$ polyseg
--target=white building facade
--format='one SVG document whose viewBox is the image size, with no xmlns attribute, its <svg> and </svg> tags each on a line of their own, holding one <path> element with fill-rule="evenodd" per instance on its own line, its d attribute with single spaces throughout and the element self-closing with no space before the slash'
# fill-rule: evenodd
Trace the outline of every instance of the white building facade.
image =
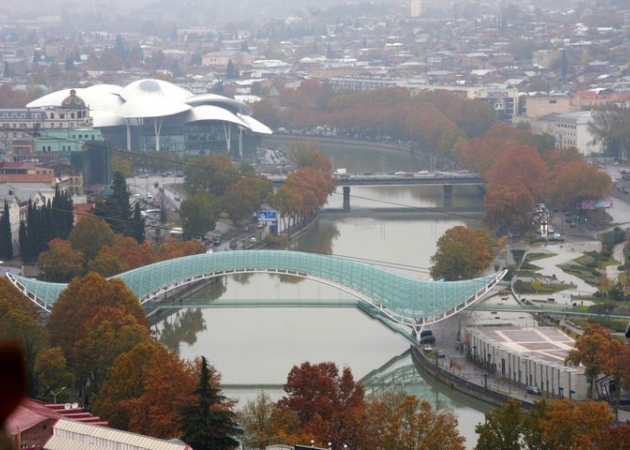
<svg viewBox="0 0 630 450">
<path fill-rule="evenodd" d="M 587 399 L 588 384 L 583 367 L 577 367 L 564 364 L 564 359 L 574 341 L 554 328 L 541 327 L 525 329 L 514 327 L 468 327 L 464 334 L 468 353 L 473 360 L 487 368 L 489 376 L 511 380 L 526 386 L 536 386 L 544 393 L 554 397 L 582 400 Z M 516 341 L 507 337 L 517 335 L 525 338 Z"/>
<path fill-rule="evenodd" d="M 555 144 L 556 148 L 560 148 L 575 147 L 583 156 L 590 156 L 601 153 L 604 149 L 601 142 L 593 143 L 593 136 L 589 130 L 589 124 L 593 121 L 592 112 L 588 111 L 581 111 L 572 113 L 560 115 L 555 125 Z"/>
</svg>

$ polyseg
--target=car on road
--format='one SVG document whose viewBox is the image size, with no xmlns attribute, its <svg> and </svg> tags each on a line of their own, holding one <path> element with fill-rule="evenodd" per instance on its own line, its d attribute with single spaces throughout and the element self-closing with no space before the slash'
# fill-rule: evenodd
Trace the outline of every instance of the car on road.
<svg viewBox="0 0 630 450">
<path fill-rule="evenodd" d="M 537 395 L 542 395 L 542 391 L 536 386 L 527 386 L 526 391 L 528 394 Z"/>
<path fill-rule="evenodd" d="M 445 358 L 446 356 L 445 352 L 442 350 L 437 350 L 436 354 L 437 358 Z"/>
<path fill-rule="evenodd" d="M 181 196 L 179 195 L 175 195 L 174 198 L 175 201 L 177 202 L 181 201 Z"/>
<path fill-rule="evenodd" d="M 256 243 L 257 241 L 256 237 L 250 237 L 249 240 L 250 243 Z"/>
</svg>

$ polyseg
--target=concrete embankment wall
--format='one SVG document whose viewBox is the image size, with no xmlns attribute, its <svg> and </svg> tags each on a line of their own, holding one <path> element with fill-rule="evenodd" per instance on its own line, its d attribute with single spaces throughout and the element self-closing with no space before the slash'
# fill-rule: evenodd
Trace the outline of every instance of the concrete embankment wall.
<svg viewBox="0 0 630 450">
<path fill-rule="evenodd" d="M 423 376 L 428 377 L 441 384 L 446 388 L 456 391 L 487 403 L 494 406 L 501 406 L 511 398 L 510 396 L 475 383 L 439 367 L 424 354 L 418 347 L 414 346 L 411 352 L 413 362 L 417 369 Z M 531 408 L 533 403 L 520 400 L 523 408 Z"/>
</svg>

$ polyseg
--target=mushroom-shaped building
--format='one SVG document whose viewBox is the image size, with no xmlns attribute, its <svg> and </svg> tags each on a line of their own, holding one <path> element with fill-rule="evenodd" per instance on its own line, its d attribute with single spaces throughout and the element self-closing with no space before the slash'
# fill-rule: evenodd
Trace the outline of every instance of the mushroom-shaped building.
<svg viewBox="0 0 630 450">
<path fill-rule="evenodd" d="M 64 103 L 69 106 L 82 106 L 77 102 L 81 101 L 94 126 L 121 148 L 144 151 L 152 150 L 182 153 L 215 152 L 226 152 L 235 156 L 254 156 L 261 134 L 272 134 L 269 128 L 252 117 L 252 110 L 249 105 L 226 97 L 214 94 L 194 95 L 187 90 L 167 81 L 155 79 L 140 79 L 124 87 L 113 85 L 96 85 L 85 88 L 67 89 L 51 93 L 28 104 L 27 108 L 64 107 Z"/>
</svg>

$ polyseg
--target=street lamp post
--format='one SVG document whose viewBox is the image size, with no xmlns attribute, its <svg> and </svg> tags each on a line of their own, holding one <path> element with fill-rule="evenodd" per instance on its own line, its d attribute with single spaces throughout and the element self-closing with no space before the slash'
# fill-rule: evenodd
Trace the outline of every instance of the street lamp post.
<svg viewBox="0 0 630 450">
<path fill-rule="evenodd" d="M 49 387 L 49 391 L 53 396 L 53 403 L 57 404 L 57 395 L 58 395 L 66 389 L 65 385 L 64 387 L 60 387 L 62 388 L 56 392 L 52 391 Z"/>
</svg>

